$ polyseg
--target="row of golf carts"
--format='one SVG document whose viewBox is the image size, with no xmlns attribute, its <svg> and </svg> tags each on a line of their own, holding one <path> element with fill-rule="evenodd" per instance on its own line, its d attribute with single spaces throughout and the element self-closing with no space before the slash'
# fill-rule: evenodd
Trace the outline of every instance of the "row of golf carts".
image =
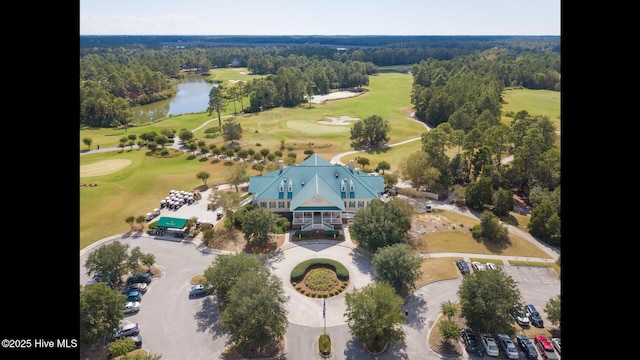
<svg viewBox="0 0 640 360">
<path fill-rule="evenodd" d="M 196 200 L 196 198 L 199 194 L 196 192 L 179 191 L 175 190 L 171 190 L 168 196 L 160 202 L 160 208 L 166 208 L 172 210 L 177 210 L 182 206 L 186 204 L 193 204 Z"/>
</svg>

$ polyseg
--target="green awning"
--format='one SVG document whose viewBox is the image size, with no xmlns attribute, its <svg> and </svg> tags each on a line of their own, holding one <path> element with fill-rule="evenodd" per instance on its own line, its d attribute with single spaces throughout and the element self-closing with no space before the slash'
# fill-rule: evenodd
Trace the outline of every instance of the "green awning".
<svg viewBox="0 0 640 360">
<path fill-rule="evenodd" d="M 160 217 L 157 223 L 157 226 L 162 227 L 169 228 L 180 229 L 184 228 L 185 224 L 188 220 L 188 219 L 181 218 L 165 217 Z"/>
</svg>

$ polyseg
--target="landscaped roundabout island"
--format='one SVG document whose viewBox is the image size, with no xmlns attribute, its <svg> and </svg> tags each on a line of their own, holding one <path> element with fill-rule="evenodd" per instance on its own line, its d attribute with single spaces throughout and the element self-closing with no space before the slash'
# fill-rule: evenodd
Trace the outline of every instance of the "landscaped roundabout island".
<svg viewBox="0 0 640 360">
<path fill-rule="evenodd" d="M 290 276 L 292 285 L 300 293 L 306 296 L 316 298 L 325 298 L 337 295 L 346 289 L 349 283 L 349 274 L 347 269 L 339 262 L 334 260 L 323 258 L 317 259 L 310 259 L 299 264 L 293 269 Z M 331 353 L 331 338 L 325 333 L 320 336 L 318 343 L 320 355 L 327 358 Z"/>
<path fill-rule="evenodd" d="M 349 284 L 349 273 L 345 266 L 334 260 L 323 258 L 310 259 L 299 264 L 292 270 L 290 278 L 293 286 L 300 293 L 306 296 L 316 298 L 325 298 L 337 295 L 344 291 Z"/>
</svg>

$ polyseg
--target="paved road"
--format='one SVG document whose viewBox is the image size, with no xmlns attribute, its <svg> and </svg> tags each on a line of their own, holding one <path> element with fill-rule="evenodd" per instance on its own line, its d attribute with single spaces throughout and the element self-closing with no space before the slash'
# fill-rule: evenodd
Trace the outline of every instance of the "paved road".
<svg viewBox="0 0 640 360">
<path fill-rule="evenodd" d="M 88 279 L 83 266 L 89 253 L 98 246 L 117 240 L 132 247 L 139 246 L 144 253 L 153 253 L 156 258 L 156 265 L 164 270 L 164 276 L 154 279 L 142 302 L 142 310 L 137 314 L 129 316 L 124 320 L 140 323 L 143 347 L 167 360 L 218 358 L 225 347 L 226 336 L 220 332 L 216 325 L 219 319 L 215 297 L 210 296 L 199 299 L 188 299 L 189 280 L 194 276 L 202 273 L 210 266 L 217 255 L 226 252 L 205 247 L 196 239 L 156 238 L 147 235 L 133 236 L 124 234 L 113 236 L 95 243 L 80 251 L 80 282 L 85 283 Z M 322 301 L 298 294 L 288 280 L 292 268 L 305 259 L 321 257 L 335 259 L 346 266 L 350 274 L 350 284 L 346 292 L 359 288 L 373 281 L 374 277 L 370 262 L 370 255 L 357 249 L 351 241 L 347 227 L 344 241 L 316 240 L 294 243 L 288 241 L 288 234 L 280 249 L 268 257 L 268 265 L 274 273 L 281 278 L 285 292 L 290 298 L 287 306 L 289 323 L 285 337 L 286 359 L 321 359 L 316 351 L 318 336 L 326 330 L 333 340 L 333 359 L 368 359 L 372 358 L 350 334 L 344 314 L 345 308 L 344 293 L 327 300 L 326 319 L 322 318 Z M 440 304 L 444 301 L 457 301 L 457 292 L 461 278 L 437 282 L 417 289 L 407 302 L 408 320 L 404 328 L 407 335 L 405 341 L 393 344 L 387 352 L 374 356 L 378 359 L 443 359 L 440 355 L 428 347 L 427 340 L 432 327 L 440 314 Z M 512 267 L 506 260 L 502 266 L 520 284 L 524 301 L 542 308 L 550 298 L 560 293 L 560 279 L 550 268 Z M 437 254 L 422 254 L 425 258 L 457 256 L 468 259 L 484 256 L 476 254 L 441 253 Z M 491 259 L 511 260 L 515 257 L 490 255 Z M 185 211 L 193 212 L 200 204 L 195 203 L 192 208 L 183 207 Z M 449 205 L 432 203 L 434 207 L 449 208 Z M 467 353 L 457 359 L 472 359 Z M 554 261 L 545 259 L 529 259 L 533 261 Z M 524 239 L 535 241 L 530 235 Z"/>
<path fill-rule="evenodd" d="M 407 337 L 403 342 L 393 344 L 387 352 L 375 356 L 367 353 L 351 335 L 344 315 L 344 293 L 327 300 L 326 319 L 322 318 L 322 301 L 298 294 L 288 281 L 291 269 L 301 261 L 315 257 L 332 258 L 344 264 L 350 272 L 350 283 L 347 292 L 372 282 L 374 278 L 369 255 L 358 250 L 351 241 L 346 229 L 344 242 L 308 241 L 294 244 L 286 239 L 284 245 L 267 259 L 272 272 L 281 278 L 286 294 L 291 298 L 287 304 L 289 324 L 285 337 L 286 359 L 322 359 L 316 352 L 318 336 L 325 331 L 332 337 L 333 352 L 332 359 L 415 359 L 420 360 L 443 359 L 443 356 L 430 349 L 427 343 L 428 336 L 440 313 L 440 304 L 445 301 L 457 301 L 457 292 L 461 278 L 436 282 L 417 289 L 407 302 L 408 318 L 404 327 Z M 98 246 L 115 241 L 127 244 L 132 248 L 138 246 L 144 253 L 154 253 L 156 264 L 164 270 L 164 276 L 154 279 L 143 299 L 141 312 L 128 316 L 124 321 L 140 323 L 143 347 L 167 360 L 219 358 L 228 338 L 216 328 L 219 316 L 213 295 L 198 299 L 188 299 L 189 280 L 209 267 L 217 255 L 225 252 L 205 247 L 196 239 L 155 238 L 147 235 L 134 236 L 120 234 L 98 241 L 80 251 L 80 281 L 85 284 L 88 279 L 83 266 L 89 253 Z M 508 260 L 523 260 L 519 257 L 491 255 L 487 258 L 505 260 L 503 267 L 519 284 L 524 301 L 542 308 L 550 298 L 560 294 L 560 279 L 550 268 L 513 267 L 508 265 Z M 203 200 L 176 210 L 161 209 L 161 216 L 215 218 L 214 213 L 206 210 L 207 193 L 203 193 Z M 553 262 L 559 256 L 559 252 L 534 238 L 528 233 L 507 224 L 508 229 L 543 249 L 552 259 L 526 258 L 531 261 Z M 448 210 L 479 218 L 479 214 L 442 202 L 426 200 L 433 208 Z M 483 258 L 478 254 L 442 253 L 438 254 L 423 254 L 423 258 L 444 257 Z M 85 153 L 121 150 L 116 147 L 81 152 Z M 340 158 L 353 152 L 347 152 L 333 157 L 331 163 L 339 163 Z M 458 360 L 475 359 L 465 352 Z M 183 148 L 178 138 L 171 147 Z M 402 142 L 417 141 L 421 138 L 413 138 Z"/>
</svg>

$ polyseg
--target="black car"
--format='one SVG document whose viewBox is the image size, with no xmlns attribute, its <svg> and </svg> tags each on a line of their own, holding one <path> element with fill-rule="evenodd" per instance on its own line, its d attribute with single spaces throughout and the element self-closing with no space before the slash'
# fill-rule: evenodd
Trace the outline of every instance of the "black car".
<svg viewBox="0 0 640 360">
<path fill-rule="evenodd" d="M 479 353 L 480 349 L 476 341 L 475 335 L 472 330 L 468 329 L 462 329 L 461 332 L 461 336 L 466 349 L 469 352 L 475 352 Z"/>
<path fill-rule="evenodd" d="M 147 272 L 146 272 L 138 274 L 129 276 L 127 279 L 127 284 L 137 283 L 141 283 L 143 282 L 149 284 L 152 280 L 152 274 Z"/>
<path fill-rule="evenodd" d="M 525 357 L 531 359 L 536 359 L 538 358 L 538 354 L 534 344 L 533 343 L 530 339 L 523 335 L 518 335 L 520 336 L 516 336 L 516 341 L 521 349 Z"/>
<path fill-rule="evenodd" d="M 470 270 L 468 264 L 463 260 L 457 260 L 455 261 L 456 265 L 462 274 L 469 274 L 470 272 Z"/>
<path fill-rule="evenodd" d="M 540 314 L 537 310 L 534 305 L 530 304 L 525 305 L 525 310 L 529 318 L 532 325 L 539 328 L 543 328 L 544 327 L 543 320 Z"/>
</svg>

